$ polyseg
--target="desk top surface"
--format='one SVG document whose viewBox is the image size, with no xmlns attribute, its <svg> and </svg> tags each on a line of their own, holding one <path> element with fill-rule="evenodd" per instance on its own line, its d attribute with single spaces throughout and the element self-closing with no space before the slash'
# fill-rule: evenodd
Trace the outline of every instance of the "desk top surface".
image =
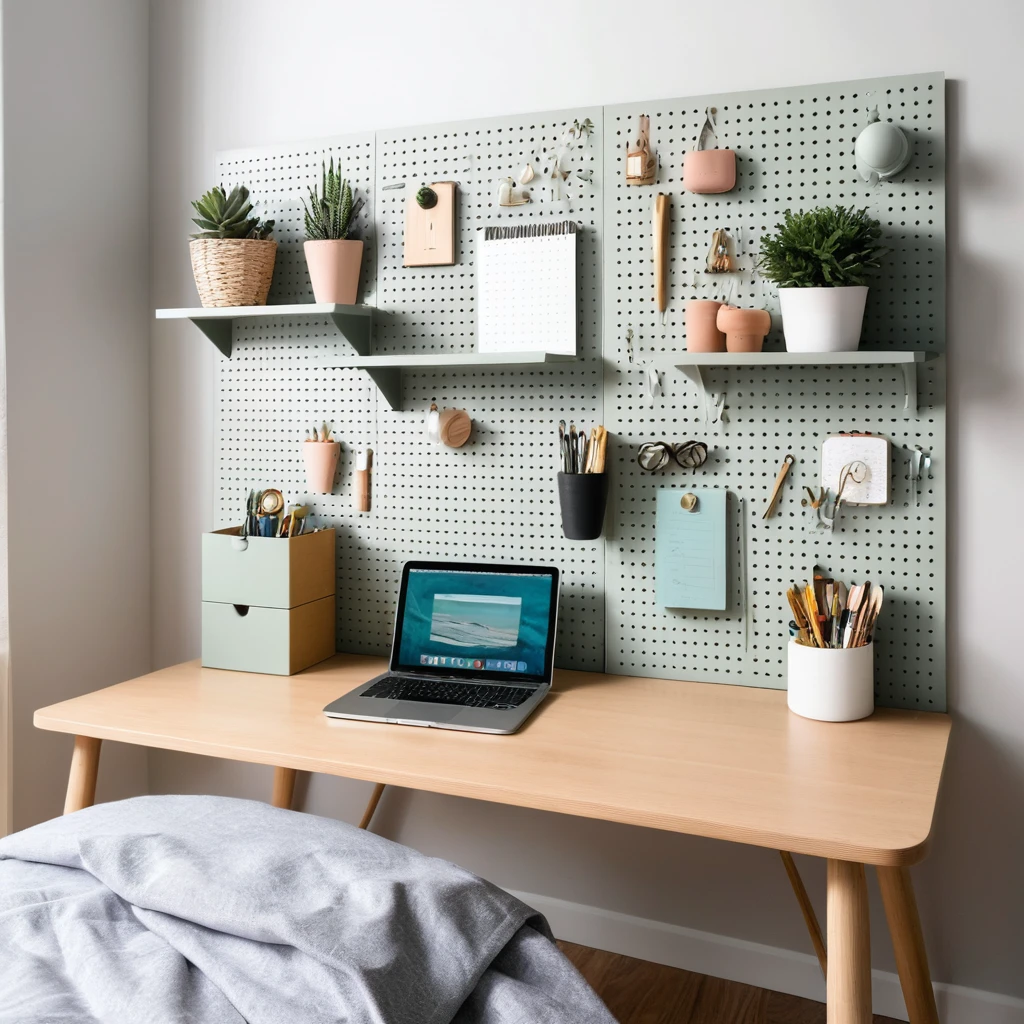
<svg viewBox="0 0 1024 1024">
<path fill-rule="evenodd" d="M 516 735 L 502 736 L 326 719 L 323 706 L 386 668 L 383 659 L 342 654 L 299 675 L 283 677 L 205 669 L 197 662 L 185 663 L 38 710 L 33 721 L 40 728 L 149 746 L 324 773 L 871 864 L 910 865 L 925 856 L 951 724 L 947 714 L 880 709 L 861 722 L 834 724 L 809 721 L 788 712 L 785 691 L 567 671 L 557 671 L 554 690 Z"/>
</svg>

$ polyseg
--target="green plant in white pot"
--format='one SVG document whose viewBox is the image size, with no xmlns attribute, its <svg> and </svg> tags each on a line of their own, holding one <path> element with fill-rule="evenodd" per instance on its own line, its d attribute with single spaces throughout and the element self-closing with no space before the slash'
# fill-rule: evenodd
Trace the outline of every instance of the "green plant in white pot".
<svg viewBox="0 0 1024 1024">
<path fill-rule="evenodd" d="M 868 290 L 867 276 L 881 265 L 881 258 L 890 251 L 880 244 L 881 226 L 862 209 L 839 207 L 824 207 L 795 214 L 787 210 L 774 235 L 762 235 L 758 267 L 763 276 L 778 286 L 786 348 L 790 351 L 813 352 L 854 351 L 859 345 Z"/>
<path fill-rule="evenodd" d="M 342 178 L 340 164 L 336 173 L 332 156 L 329 168 L 323 164 L 320 192 L 314 187 L 310 189 L 308 206 L 304 200 L 306 238 L 304 248 L 315 300 L 320 303 L 355 304 L 357 300 L 363 245 L 362 240 L 350 238 L 362 200 L 353 201 L 352 191 L 347 179 Z"/>
</svg>

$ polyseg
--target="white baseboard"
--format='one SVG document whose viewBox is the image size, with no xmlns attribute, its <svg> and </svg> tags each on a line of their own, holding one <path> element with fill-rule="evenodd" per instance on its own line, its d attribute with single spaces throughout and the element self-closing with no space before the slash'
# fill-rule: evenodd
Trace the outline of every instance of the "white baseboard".
<svg viewBox="0 0 1024 1024">
<path fill-rule="evenodd" d="M 513 891 L 513 895 L 545 915 L 557 937 L 576 943 L 666 965 L 812 999 L 824 1002 L 825 986 L 816 959 L 811 955 L 663 923 L 545 896 Z M 1024 1024 L 1024 1000 L 960 986 L 937 983 L 935 989 L 940 1018 L 944 1024 Z M 873 970 L 873 1012 L 902 1020 L 907 1018 L 898 978 L 894 973 Z"/>
</svg>

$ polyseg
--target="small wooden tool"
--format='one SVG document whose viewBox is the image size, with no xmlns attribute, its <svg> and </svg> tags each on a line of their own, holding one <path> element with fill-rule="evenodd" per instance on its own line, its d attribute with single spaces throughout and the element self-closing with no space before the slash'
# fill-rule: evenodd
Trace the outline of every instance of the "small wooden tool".
<svg viewBox="0 0 1024 1024">
<path fill-rule="evenodd" d="M 655 291 L 656 305 L 659 312 L 664 316 L 667 306 L 667 246 L 669 227 L 669 197 L 660 192 L 655 198 L 653 227 Z"/>
<path fill-rule="evenodd" d="M 787 454 L 784 459 L 781 465 L 775 481 L 768 505 L 763 514 L 762 518 L 767 519 L 773 516 L 779 499 L 785 478 L 790 468 L 794 464 L 795 459 L 791 454 Z"/>
<path fill-rule="evenodd" d="M 356 469 L 354 473 L 353 502 L 353 507 L 356 511 L 367 512 L 371 510 L 371 491 L 372 449 L 368 448 L 357 455 Z"/>
</svg>

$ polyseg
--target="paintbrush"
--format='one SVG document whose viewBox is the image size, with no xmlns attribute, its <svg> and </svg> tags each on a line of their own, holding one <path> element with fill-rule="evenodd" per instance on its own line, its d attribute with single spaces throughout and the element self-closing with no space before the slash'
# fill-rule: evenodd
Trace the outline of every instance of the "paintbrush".
<svg viewBox="0 0 1024 1024">
<path fill-rule="evenodd" d="M 820 623 L 818 606 L 813 585 L 811 584 L 805 584 L 804 592 L 811 629 L 811 635 L 815 643 L 820 649 L 826 646 L 824 642 Z"/>
</svg>

